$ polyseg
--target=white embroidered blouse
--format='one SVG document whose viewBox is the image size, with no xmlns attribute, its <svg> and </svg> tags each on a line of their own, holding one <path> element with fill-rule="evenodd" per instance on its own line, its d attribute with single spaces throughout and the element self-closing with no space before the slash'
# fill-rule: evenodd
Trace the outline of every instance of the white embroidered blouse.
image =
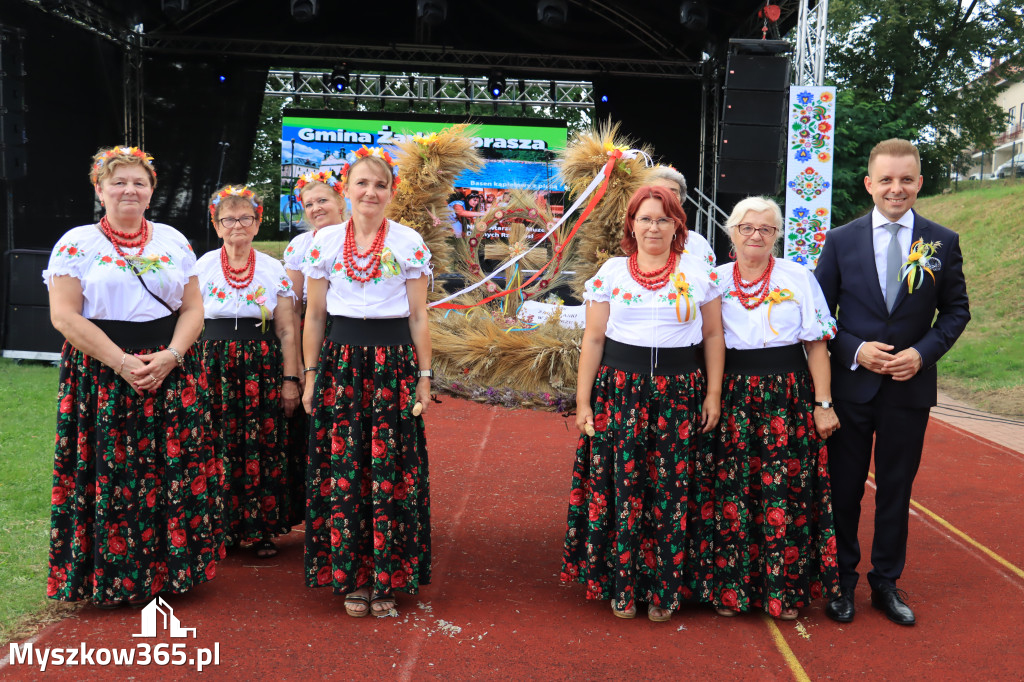
<svg viewBox="0 0 1024 682">
<path fill-rule="evenodd" d="M 676 269 L 680 276 L 675 276 L 657 291 L 651 291 L 638 284 L 629 274 L 626 257 L 611 258 L 603 264 L 596 275 L 585 283 L 583 297 L 585 301 L 611 303 L 606 337 L 622 343 L 639 346 L 665 348 L 693 346 L 702 342 L 702 318 L 700 307 L 719 296 L 714 280 L 715 274 L 706 261 L 689 254 L 682 254 Z"/>
<path fill-rule="evenodd" d="M 82 316 L 88 319 L 145 322 L 165 317 L 170 314 L 167 308 L 145 291 L 127 260 L 116 252 L 113 245 L 101 231 L 98 224 L 77 226 L 64 234 L 53 248 L 48 264 L 41 276 L 49 289 L 52 277 L 70 276 L 80 280 L 83 294 Z M 180 308 L 185 286 L 190 278 L 195 275 L 196 256 L 184 235 L 166 224 L 151 223 L 153 230 L 151 239 L 139 257 L 135 256 L 139 249 L 125 249 L 125 254 L 131 258 L 149 290 L 175 310 Z"/>
<path fill-rule="evenodd" d="M 221 264 L 221 250 L 217 249 L 203 255 L 198 261 L 196 268 L 203 300 L 205 319 L 235 319 L 240 318 L 273 319 L 279 295 L 295 299 L 291 281 L 280 262 L 268 255 L 257 251 L 253 281 L 244 289 L 237 289 L 229 284 L 224 276 Z"/>
<path fill-rule="evenodd" d="M 829 312 L 823 293 L 812 273 L 802 265 L 783 259 L 776 259 L 769 283 L 770 293 L 762 303 L 751 311 L 743 307 L 734 290 L 733 274 L 734 262 L 717 267 L 719 289 L 722 295 L 722 312 L 726 347 L 730 349 L 757 349 L 795 344 L 805 341 L 827 340 L 833 338 L 836 332 L 836 322 Z"/>
<path fill-rule="evenodd" d="M 287 269 L 301 272 L 303 275 L 303 290 L 301 293 L 303 304 L 307 298 L 306 274 L 304 260 L 315 233 L 312 229 L 301 233 L 290 241 L 283 254 L 284 265 Z"/>
<path fill-rule="evenodd" d="M 716 256 L 708 241 L 701 235 L 690 229 L 687 234 L 687 240 L 685 244 L 685 252 L 691 255 L 693 255 L 706 262 L 713 268 L 716 264 Z"/>
<path fill-rule="evenodd" d="M 348 277 L 343 260 L 343 249 L 348 223 L 322 228 L 316 234 L 303 260 L 305 276 L 311 279 L 328 279 L 327 308 L 328 314 L 357 318 L 391 318 L 408 317 L 410 313 L 405 282 L 429 274 L 431 254 L 417 231 L 393 221 L 388 221 L 388 229 L 381 254 L 381 276 L 364 284 Z"/>
</svg>

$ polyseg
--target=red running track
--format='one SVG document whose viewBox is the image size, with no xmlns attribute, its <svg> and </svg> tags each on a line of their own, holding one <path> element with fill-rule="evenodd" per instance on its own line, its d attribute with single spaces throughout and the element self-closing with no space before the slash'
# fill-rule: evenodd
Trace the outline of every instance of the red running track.
<svg viewBox="0 0 1024 682">
<path fill-rule="evenodd" d="M 577 438 L 569 421 L 556 414 L 498 408 L 447 398 L 428 413 L 434 524 L 434 581 L 416 597 L 399 596 L 399 617 L 353 619 L 344 614 L 341 598 L 324 589 L 308 589 L 302 584 L 302 534 L 298 529 L 282 540 L 277 558 L 258 561 L 249 550 L 236 550 L 219 566 L 217 578 L 186 595 L 167 599 L 184 627 L 196 627 L 196 639 L 140 638 L 140 611 L 102 611 L 89 606 L 31 639 L 34 648 L 133 647 L 141 643 L 186 643 L 186 651 L 219 645 L 220 663 L 201 672 L 204 679 L 381 679 L 515 680 L 608 679 L 806 679 L 865 680 L 1020 679 L 1024 670 L 1024 545 L 1019 540 L 1019 487 L 1024 478 L 1024 456 L 933 420 L 929 428 L 923 465 L 914 492 L 915 502 L 907 569 L 900 586 L 908 592 L 919 623 L 911 628 L 896 626 L 870 607 L 866 585 L 857 592 L 857 620 L 843 627 L 825 618 L 820 602 L 802 612 L 799 621 L 778 624 L 756 614 L 726 619 L 697 604 L 685 608 L 664 624 L 614 618 L 606 602 L 585 601 L 583 586 L 561 586 L 558 580 L 569 481 Z M 192 666 L 51 666 L 46 669 L 0 662 L 0 677 L 15 679 L 191 679 L 197 676 Z M 862 522 L 866 547 L 872 523 L 868 510 Z M 864 507 L 874 503 L 870 485 Z"/>
</svg>

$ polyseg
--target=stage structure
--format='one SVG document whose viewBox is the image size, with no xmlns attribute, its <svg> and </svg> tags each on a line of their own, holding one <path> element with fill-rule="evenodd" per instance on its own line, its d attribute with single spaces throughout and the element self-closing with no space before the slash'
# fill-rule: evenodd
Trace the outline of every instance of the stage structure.
<svg viewBox="0 0 1024 682">
<path fill-rule="evenodd" d="M 734 199 L 720 196 L 717 180 L 723 94 L 730 40 L 795 37 L 793 79 L 803 85 L 821 84 L 827 0 L 682 0 L 565 0 L 559 16 L 538 16 L 538 4 L 435 0 L 441 15 L 424 16 L 412 0 L 388 3 L 384 22 L 381 5 L 315 1 L 312 16 L 299 17 L 288 0 L 180 0 L 175 2 L 124 0 L 1 0 L 0 34 L 18 36 L 24 47 L 25 143 L 6 155 L 29 170 L 26 177 L 0 177 L 3 265 L 12 269 L 11 250 L 45 251 L 71 226 L 97 219 L 99 208 L 80 168 L 97 148 L 114 143 L 144 146 L 157 157 L 160 179 L 150 215 L 180 229 L 202 249 L 210 242 L 204 200 L 216 183 L 245 181 L 269 69 L 282 70 L 287 81 L 270 86 L 284 96 L 297 72 L 300 76 L 293 107 L 322 108 L 323 86 L 312 72 L 377 73 L 377 83 L 356 82 L 360 108 L 398 109 L 411 92 L 428 98 L 443 90 L 446 107 L 455 99 L 491 101 L 496 113 L 521 117 L 533 106 L 594 106 L 594 119 L 619 121 L 623 134 L 653 147 L 661 158 L 683 172 L 700 207 L 695 222 L 709 232 L 722 216 L 714 202 Z M 23 278 L 4 275 L 0 327 L 6 348 L 10 284 Z M 60 168 L 61 183 L 37 182 L 33 175 Z M 496 97 L 478 86 L 494 78 L 505 84 Z M 405 74 L 405 85 L 378 78 L 388 72 Z M 3 87 L 10 87 L 10 72 L 0 75 Z M 35 259 L 21 254 L 19 264 Z"/>
</svg>

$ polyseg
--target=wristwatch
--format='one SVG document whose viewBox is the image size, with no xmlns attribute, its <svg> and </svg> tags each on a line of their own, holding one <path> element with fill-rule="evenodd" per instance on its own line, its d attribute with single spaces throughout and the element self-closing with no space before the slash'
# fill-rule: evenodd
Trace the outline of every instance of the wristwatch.
<svg viewBox="0 0 1024 682">
<path fill-rule="evenodd" d="M 434 374 L 432 369 L 427 369 L 423 370 L 419 370 L 416 375 L 420 378 L 426 377 L 429 378 L 433 378 Z"/>
<path fill-rule="evenodd" d="M 814 401 L 813 405 L 821 407 L 825 409 L 830 409 L 834 407 L 834 402 L 827 400 L 822 401 Z"/>
</svg>

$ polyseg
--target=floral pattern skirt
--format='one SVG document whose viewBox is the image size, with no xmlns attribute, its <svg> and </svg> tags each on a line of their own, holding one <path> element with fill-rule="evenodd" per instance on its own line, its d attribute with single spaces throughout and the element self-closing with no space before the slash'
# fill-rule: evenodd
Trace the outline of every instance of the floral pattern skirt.
<svg viewBox="0 0 1024 682">
<path fill-rule="evenodd" d="M 349 346 L 326 340 L 321 353 L 313 400 L 307 481 L 305 556 L 305 580 L 309 587 L 331 586 L 336 594 L 345 594 L 366 586 L 376 595 L 386 595 L 393 590 L 414 594 L 431 580 L 430 506 L 427 450 L 422 417 L 412 417 L 418 368 L 413 345 L 378 347 Z"/>
<path fill-rule="evenodd" d="M 701 372 L 674 376 L 657 376 L 629 373 L 602 365 L 593 388 L 593 405 L 596 435 L 580 437 L 572 478 L 561 580 L 586 584 L 588 599 L 613 599 L 617 609 L 629 610 L 637 600 L 673 610 L 693 594 L 695 583 L 709 570 L 710 546 L 691 533 L 692 521 L 700 516 L 702 501 L 693 476 L 696 453 L 704 438 L 699 434 L 702 402 L 706 393 L 706 380 Z"/>
<path fill-rule="evenodd" d="M 822 596 L 830 599 L 840 594 L 826 446 L 815 430 L 812 409 L 814 392 L 809 370 L 800 372 L 757 376 L 725 375 L 723 383 L 723 408 L 712 465 L 698 471 L 703 480 L 714 487 L 715 513 L 705 524 L 714 549 L 714 576 L 710 589 L 701 596 L 718 607 L 743 612 L 757 607 L 777 617 L 783 609 L 799 608 Z"/>
<path fill-rule="evenodd" d="M 295 493 L 289 475 L 294 473 L 288 458 L 286 425 L 281 400 L 283 368 L 280 344 L 274 340 L 206 340 L 200 342 L 202 364 L 209 386 L 213 442 L 224 473 L 222 517 L 226 544 L 231 546 L 289 532 L 292 522 L 290 507 Z"/>
<path fill-rule="evenodd" d="M 219 527 L 220 473 L 210 439 L 209 413 L 202 397 L 208 387 L 194 351 L 186 352 L 184 369 L 173 369 L 157 393 L 140 396 L 110 368 L 64 343 L 62 354 L 51 513 L 48 597 L 64 601 L 92 600 L 103 603 L 144 599 L 161 592 L 183 593 L 215 576 L 217 559 L 224 557 L 222 531 Z M 133 348 L 126 352 L 147 353 L 161 349 Z"/>
</svg>

